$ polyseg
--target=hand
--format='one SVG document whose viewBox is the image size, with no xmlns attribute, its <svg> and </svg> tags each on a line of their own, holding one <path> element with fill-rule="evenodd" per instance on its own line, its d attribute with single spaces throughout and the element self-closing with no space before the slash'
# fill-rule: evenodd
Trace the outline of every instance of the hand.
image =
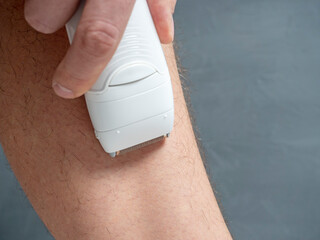
<svg viewBox="0 0 320 240">
<path fill-rule="evenodd" d="M 56 94 L 64 98 L 75 98 L 80 96 L 90 89 L 101 73 L 113 55 L 120 41 L 131 13 L 135 0 L 87 0 L 79 25 L 72 44 L 65 56 L 57 68 L 53 77 L 53 81 L 52 85 Z M 78 6 L 79 0 L 25 0 L 25 17 L 28 23 L 36 30 L 43 33 L 53 33 L 62 27 L 70 18 Z M 147 0 L 160 39 L 163 44 L 173 42 L 174 31 L 174 27 L 172 15 L 174 11 L 176 0 Z"/>
</svg>

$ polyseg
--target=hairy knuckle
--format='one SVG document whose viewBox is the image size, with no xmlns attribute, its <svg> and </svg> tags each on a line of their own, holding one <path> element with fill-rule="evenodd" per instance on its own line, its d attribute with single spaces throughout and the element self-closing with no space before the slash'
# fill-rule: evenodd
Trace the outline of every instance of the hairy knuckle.
<svg viewBox="0 0 320 240">
<path fill-rule="evenodd" d="M 83 27 L 80 29 L 82 38 L 81 39 L 82 47 L 88 52 L 93 55 L 99 56 L 104 55 L 110 51 L 116 44 L 118 39 L 119 34 L 119 30 L 116 26 L 109 22 L 99 20 L 101 21 L 87 22 L 83 23 Z"/>
</svg>

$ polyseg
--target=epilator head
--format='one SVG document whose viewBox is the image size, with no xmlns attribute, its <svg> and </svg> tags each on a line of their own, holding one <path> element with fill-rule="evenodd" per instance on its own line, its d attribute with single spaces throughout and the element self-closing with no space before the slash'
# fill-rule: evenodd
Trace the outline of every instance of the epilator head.
<svg viewBox="0 0 320 240">
<path fill-rule="evenodd" d="M 174 113 L 172 87 L 169 73 L 167 65 L 156 30 L 153 23 L 146 0 L 137 0 L 121 41 L 114 55 L 94 85 L 85 95 L 87 105 L 90 116 L 96 135 L 105 151 L 112 156 L 116 156 L 121 152 L 125 152 L 132 149 L 149 144 L 168 136 L 173 127 Z M 82 1 L 77 11 L 70 21 L 66 24 L 66 28 L 71 43 L 74 35 L 83 10 L 84 1 Z"/>
</svg>

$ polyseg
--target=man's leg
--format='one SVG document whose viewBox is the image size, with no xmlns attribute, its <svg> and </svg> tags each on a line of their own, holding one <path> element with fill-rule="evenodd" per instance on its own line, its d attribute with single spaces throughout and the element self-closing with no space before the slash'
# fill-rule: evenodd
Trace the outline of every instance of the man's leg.
<svg viewBox="0 0 320 240">
<path fill-rule="evenodd" d="M 54 70 L 68 48 L 67 36 L 63 30 L 56 34 L 47 36 L 37 33 L 27 26 L 23 18 L 23 4 L 20 0 L 8 1 L 1 0 L 0 5 L 1 30 L 0 35 L 1 46 L 0 63 L 1 80 L 0 85 L 0 139 L 7 157 L 14 172 L 36 211 L 56 239 L 219 239 L 231 239 L 217 204 L 206 174 L 197 146 L 189 118 L 180 83 L 172 46 L 163 46 L 171 74 L 175 99 L 175 125 L 171 136 L 164 143 L 160 143 L 111 159 L 102 149 L 95 137 L 83 98 L 72 100 L 65 100 L 55 96 L 51 88 L 51 78 Z"/>
</svg>

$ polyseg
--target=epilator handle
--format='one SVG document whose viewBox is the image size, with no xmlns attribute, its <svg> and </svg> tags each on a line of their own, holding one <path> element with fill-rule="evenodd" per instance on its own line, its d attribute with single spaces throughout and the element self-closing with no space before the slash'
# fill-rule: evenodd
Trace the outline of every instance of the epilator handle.
<svg viewBox="0 0 320 240">
<path fill-rule="evenodd" d="M 96 135 L 105 151 L 114 156 L 122 152 L 134 149 L 138 146 L 142 146 L 169 135 L 172 129 L 174 116 L 172 88 L 169 71 L 162 49 L 146 0 L 136 0 L 133 10 L 119 45 L 113 56 L 93 86 L 85 95 L 87 105 L 90 116 Z M 66 28 L 71 43 L 72 41 L 84 7 L 84 1 L 81 1 L 80 5 L 76 13 L 67 24 Z"/>
<path fill-rule="evenodd" d="M 156 72 L 163 73 L 168 71 L 166 63 L 159 40 L 146 0 L 136 0 L 136 2 L 122 38 L 118 47 L 112 58 L 94 85 L 86 95 L 86 96 L 94 94 L 102 94 L 108 89 L 109 85 L 118 85 L 128 83 L 132 81 L 136 81 L 144 77 L 146 77 Z M 70 42 L 72 42 L 77 27 L 82 13 L 85 1 L 81 1 L 79 8 L 72 18 L 66 25 L 67 32 Z M 116 77 L 117 73 L 122 75 Z"/>
</svg>

